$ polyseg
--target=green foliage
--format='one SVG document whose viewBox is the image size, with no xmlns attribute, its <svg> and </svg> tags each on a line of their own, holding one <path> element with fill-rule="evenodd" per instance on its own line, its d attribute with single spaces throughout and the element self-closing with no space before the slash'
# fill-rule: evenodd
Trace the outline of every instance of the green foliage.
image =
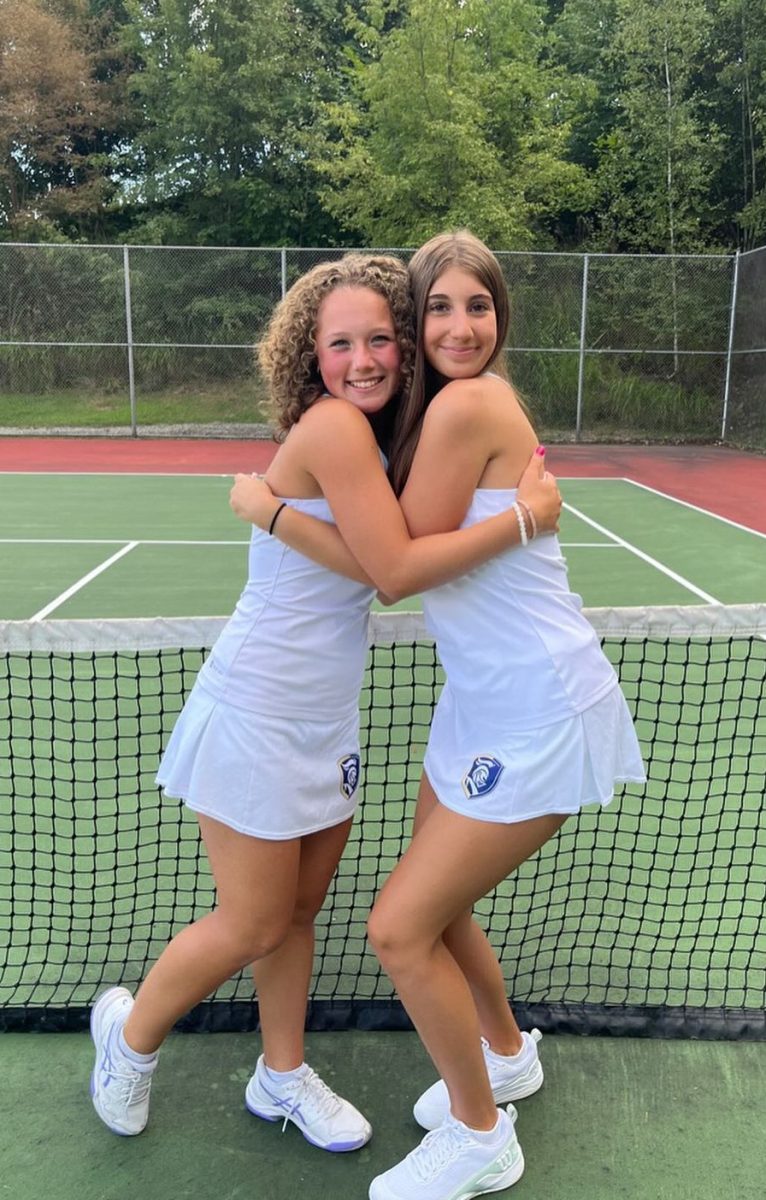
<svg viewBox="0 0 766 1200">
<path fill-rule="evenodd" d="M 125 0 L 132 18 L 129 43 L 138 65 L 130 83 L 143 112 L 143 123 L 131 147 L 137 181 L 128 191 L 129 200 L 146 213 L 131 237 L 135 240 L 220 245 L 302 243 L 304 224 L 313 222 L 324 239 L 334 230 L 320 214 L 313 174 L 300 143 L 301 130 L 312 125 L 316 108 L 331 86 L 316 8 L 306 15 L 286 0 L 158 0 L 150 8 L 140 0 Z"/>
<path fill-rule="evenodd" d="M 664 378 L 657 371 L 656 361 L 642 360 L 637 356 L 591 355 L 585 357 L 583 380 L 582 436 L 586 440 L 712 441 L 718 437 L 721 423 L 722 399 L 720 372 L 708 372 L 706 378 L 687 378 L 685 365 L 679 378 Z M 514 382 L 524 396 L 539 436 L 572 441 L 576 424 L 579 364 L 579 355 L 575 352 L 555 355 L 510 355 L 510 366 Z"/>
<path fill-rule="evenodd" d="M 617 27 L 611 50 L 606 52 L 618 80 L 613 96 L 618 115 L 614 128 L 600 137 L 597 175 L 602 207 L 594 246 L 609 249 L 633 249 L 673 253 L 698 251 L 710 241 L 702 216 L 721 152 L 721 137 L 698 86 L 698 70 L 710 54 L 711 22 L 703 0 L 616 0 Z"/>
<path fill-rule="evenodd" d="M 392 6 L 372 3 L 366 7 L 367 23 L 357 22 L 353 26 L 359 49 L 350 68 L 351 95 L 345 102 L 326 107 L 323 153 L 316 163 L 328 181 L 322 196 L 328 211 L 345 222 L 355 224 L 370 242 L 391 245 L 413 244 L 446 227 L 466 225 L 497 247 L 532 245 L 542 217 L 559 209 L 582 207 L 589 192 L 584 171 L 564 158 L 569 131 L 552 75 L 542 63 L 545 37 L 541 6 L 533 0 L 513 0 L 498 7 L 479 0 L 411 0 L 398 27 L 384 35 L 380 29 Z"/>
<path fill-rule="evenodd" d="M 735 220 L 741 229 L 743 248 L 750 249 L 766 241 L 766 98 L 764 94 L 766 82 L 766 0 L 720 0 L 710 6 L 720 67 L 710 85 L 710 100 L 719 122 L 726 131 L 723 161 L 715 184 L 714 199 L 725 215 L 733 236 L 737 234 Z"/>
<path fill-rule="evenodd" d="M 119 0 L 3 0 L 0 4 L 0 240 L 130 242 L 155 244 L 332 246 L 363 243 L 413 245 L 442 227 L 467 224 L 497 248 L 566 246 L 615 251 L 679 252 L 755 246 L 766 240 L 766 0 L 344 0 Z"/>
</svg>

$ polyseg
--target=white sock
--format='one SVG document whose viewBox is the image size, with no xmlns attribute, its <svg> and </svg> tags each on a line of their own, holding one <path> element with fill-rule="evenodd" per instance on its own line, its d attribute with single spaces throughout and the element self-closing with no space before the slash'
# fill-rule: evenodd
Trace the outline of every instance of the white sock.
<svg viewBox="0 0 766 1200">
<path fill-rule="evenodd" d="M 496 1142 L 503 1140 L 506 1134 L 505 1124 L 502 1120 L 502 1114 L 498 1111 L 498 1117 L 494 1127 L 490 1130 L 478 1130 L 466 1125 L 472 1136 L 481 1144 L 491 1145 Z M 456 1122 L 459 1124 L 466 1124 L 463 1122 Z"/>
<path fill-rule="evenodd" d="M 522 1040 L 522 1047 L 514 1054 L 503 1054 L 494 1050 L 488 1042 L 488 1047 L 490 1051 L 495 1057 L 500 1058 L 506 1061 L 515 1061 L 523 1054 L 526 1048 L 526 1043 Z"/>
<path fill-rule="evenodd" d="M 119 1051 L 132 1063 L 139 1069 L 153 1066 L 157 1060 L 158 1056 L 158 1050 L 149 1054 L 142 1054 L 132 1049 L 127 1043 L 124 1038 L 124 1032 L 121 1027 L 117 1039 Z"/>
<path fill-rule="evenodd" d="M 300 1079 L 305 1073 L 307 1064 L 305 1062 L 287 1072 L 279 1072 L 267 1066 L 264 1061 L 264 1069 L 268 1077 L 276 1084 L 286 1085 L 294 1080 Z"/>
</svg>

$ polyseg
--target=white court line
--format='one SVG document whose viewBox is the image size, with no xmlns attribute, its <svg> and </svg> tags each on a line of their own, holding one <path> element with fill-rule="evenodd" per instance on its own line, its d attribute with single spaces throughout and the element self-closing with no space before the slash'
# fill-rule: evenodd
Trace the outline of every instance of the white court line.
<svg viewBox="0 0 766 1200">
<path fill-rule="evenodd" d="M 624 481 L 637 487 L 695 511 L 701 514 L 758 537 L 766 539 L 766 534 L 760 531 L 734 521 L 719 514 L 673 496 L 625 476 Z"/>
<path fill-rule="evenodd" d="M 0 544 L 15 544 L 98 545 L 124 545 L 125 538 L 97 539 L 17 538 L 0 538 Z M 139 539 L 132 542 L 132 546 L 148 545 L 187 546 L 245 546 L 249 545 L 249 539 L 229 540 L 183 540 Z"/>
<path fill-rule="evenodd" d="M 563 504 L 565 509 L 581 519 L 595 529 L 609 537 L 620 546 L 626 549 L 659 571 L 680 584 L 685 588 L 695 594 L 708 603 L 721 606 L 721 602 L 660 562 L 612 532 L 569 504 Z"/>
<path fill-rule="evenodd" d="M 29 476 L 47 475 L 80 477 L 87 476 L 120 477 L 118 476 L 171 478 L 231 478 L 236 472 L 232 471 L 224 472 L 158 472 L 106 471 L 56 471 L 40 469 L 36 471 L 24 471 L 0 470 L 0 476 L 10 475 Z"/>
<path fill-rule="evenodd" d="M 30 622 L 40 621 L 83 587 L 136 547 L 137 542 L 130 542 L 109 558 L 79 580 L 30 618 Z"/>
</svg>

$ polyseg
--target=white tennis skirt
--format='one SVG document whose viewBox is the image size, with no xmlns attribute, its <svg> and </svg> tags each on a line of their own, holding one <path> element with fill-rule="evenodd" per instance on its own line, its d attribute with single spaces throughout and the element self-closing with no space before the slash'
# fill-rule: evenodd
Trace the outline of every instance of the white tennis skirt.
<svg viewBox="0 0 766 1200">
<path fill-rule="evenodd" d="M 159 766 L 157 782 L 169 797 L 182 798 L 191 810 L 215 819 L 243 834 L 266 839 L 283 840 L 309 834 L 339 824 L 353 815 L 360 790 L 359 718 L 356 712 L 338 721 L 295 720 L 242 709 L 215 698 L 200 682 L 196 683 L 176 723 Z"/>
<path fill-rule="evenodd" d="M 549 814 L 574 814 L 587 804 L 607 805 L 613 797 L 616 783 L 645 781 L 645 771 L 631 716 L 619 686 L 613 687 L 605 697 L 580 714 L 532 731 L 502 732 L 479 728 L 460 711 L 446 685 L 436 709 L 424 762 L 425 771 L 439 801 L 447 808 L 472 818 L 499 823 L 511 823 Z"/>
</svg>

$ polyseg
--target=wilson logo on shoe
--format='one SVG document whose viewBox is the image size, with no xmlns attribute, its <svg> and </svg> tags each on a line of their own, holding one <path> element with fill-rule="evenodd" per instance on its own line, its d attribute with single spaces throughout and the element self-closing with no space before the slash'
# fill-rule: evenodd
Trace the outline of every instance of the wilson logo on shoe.
<svg viewBox="0 0 766 1200">
<path fill-rule="evenodd" d="M 517 1154 L 515 1147 L 506 1149 L 497 1159 L 497 1166 L 503 1170 L 513 1165 L 516 1160 Z"/>
</svg>

